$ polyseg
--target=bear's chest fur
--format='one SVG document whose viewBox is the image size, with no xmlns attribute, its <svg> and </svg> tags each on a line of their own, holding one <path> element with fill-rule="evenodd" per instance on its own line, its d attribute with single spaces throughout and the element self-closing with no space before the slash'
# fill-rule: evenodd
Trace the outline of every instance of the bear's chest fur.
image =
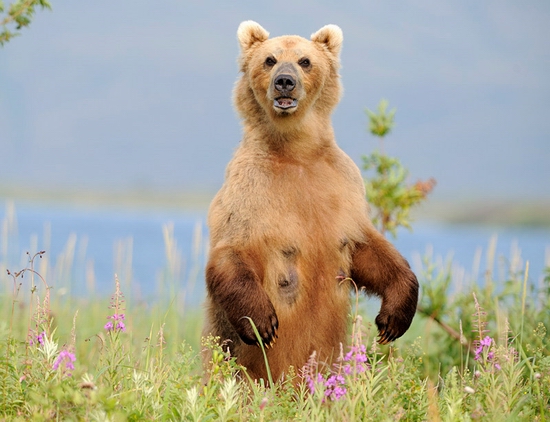
<svg viewBox="0 0 550 422">
<path fill-rule="evenodd" d="M 245 149 L 238 152 L 228 167 L 226 182 L 214 201 L 210 211 L 212 223 L 226 222 L 220 226 L 220 233 L 212 233 L 215 243 L 218 237 L 231 237 L 234 242 L 253 243 L 267 241 L 272 246 L 286 249 L 300 245 L 313 247 L 321 245 L 323 250 L 330 245 L 338 249 L 342 242 L 361 239 L 361 225 L 368 220 L 362 180 L 355 172 L 356 167 L 350 164 L 351 160 L 338 150 L 326 152 L 313 159 L 302 161 L 274 154 L 259 154 Z"/>
</svg>

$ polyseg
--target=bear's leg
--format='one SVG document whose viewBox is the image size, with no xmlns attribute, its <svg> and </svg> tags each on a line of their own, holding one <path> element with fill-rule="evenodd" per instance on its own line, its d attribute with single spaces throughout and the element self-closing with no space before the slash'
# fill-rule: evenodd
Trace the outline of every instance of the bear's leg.
<svg viewBox="0 0 550 422">
<path fill-rule="evenodd" d="M 379 296 L 382 300 L 381 309 L 375 320 L 380 336 L 379 342 L 383 344 L 393 341 L 404 334 L 409 327 L 415 314 L 418 300 L 418 282 L 408 263 L 385 237 L 372 227 L 368 232 L 364 243 L 357 244 L 352 257 L 351 277 L 358 288 L 364 288 L 367 293 Z"/>
<path fill-rule="evenodd" d="M 225 316 L 244 343 L 251 345 L 259 344 L 248 317 L 255 323 L 263 343 L 269 345 L 275 340 L 278 324 L 278 319 L 273 305 L 261 284 L 263 273 L 261 263 L 250 254 L 227 247 L 223 248 L 214 248 L 211 252 L 206 271 L 206 283 L 208 294 L 213 301 L 224 311 Z"/>
</svg>

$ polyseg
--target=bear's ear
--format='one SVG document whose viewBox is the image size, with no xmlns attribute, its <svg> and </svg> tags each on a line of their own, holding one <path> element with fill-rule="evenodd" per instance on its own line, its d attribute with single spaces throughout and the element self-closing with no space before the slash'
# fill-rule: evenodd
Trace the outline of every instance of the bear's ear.
<svg viewBox="0 0 550 422">
<path fill-rule="evenodd" d="M 322 44 L 332 53 L 336 56 L 338 56 L 340 52 L 343 40 L 343 34 L 341 29 L 336 25 L 330 24 L 323 27 L 316 32 L 311 35 L 311 41 L 316 42 Z"/>
<path fill-rule="evenodd" d="M 242 51 L 245 52 L 257 42 L 262 42 L 268 39 L 269 34 L 262 26 L 257 23 L 253 21 L 249 20 L 250 21 L 245 21 L 240 24 L 237 33 L 237 37 Z"/>
</svg>

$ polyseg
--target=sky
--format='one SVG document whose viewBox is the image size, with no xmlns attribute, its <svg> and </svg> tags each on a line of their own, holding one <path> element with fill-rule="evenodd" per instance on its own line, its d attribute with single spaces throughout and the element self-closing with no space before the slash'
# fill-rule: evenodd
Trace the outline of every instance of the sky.
<svg viewBox="0 0 550 422">
<path fill-rule="evenodd" d="M 290 3 L 248 1 L 219 2 L 98 0 L 94 2 L 51 0 L 53 11 L 38 11 L 30 27 L 0 50 L 0 186 L 30 186 L 49 189 L 85 189 L 125 191 L 217 190 L 222 184 L 225 168 L 241 138 L 241 125 L 232 105 L 231 92 L 238 75 L 236 30 L 241 21 L 254 19 L 274 36 L 296 34 L 306 37 L 328 23 L 340 25 L 345 39 L 341 55 L 344 96 L 332 117 L 338 143 L 359 165 L 362 157 L 380 146 L 368 132 L 365 108 L 375 109 L 383 97 L 397 110 L 394 129 L 384 142 L 384 151 L 399 158 L 410 171 L 410 182 L 431 177 L 437 180 L 434 199 L 550 199 L 550 1 L 480 1 L 297 1 Z"/>
</svg>

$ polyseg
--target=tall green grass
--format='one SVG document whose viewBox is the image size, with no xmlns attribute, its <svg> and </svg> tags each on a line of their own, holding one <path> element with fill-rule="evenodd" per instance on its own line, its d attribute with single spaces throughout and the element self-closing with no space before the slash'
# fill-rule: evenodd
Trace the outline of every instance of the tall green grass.
<svg viewBox="0 0 550 422">
<path fill-rule="evenodd" d="M 372 302 L 354 296 L 354 310 L 350 318 L 349 346 L 344 344 L 334 367 L 327 371 L 312 356 L 304 368 L 293 368 L 284 381 L 250 383 L 243 368 L 212 338 L 200 339 L 202 310 L 185 306 L 184 291 L 178 284 L 183 272 L 183 261 L 169 224 L 164 229 L 166 264 L 157 277 L 159 300 L 147 304 L 132 285 L 132 249 L 130 240 L 121 241 L 117 248 L 112 297 L 103 298 L 93 294 L 95 281 L 92 263 L 83 258 L 85 248 L 71 237 L 57 260 L 42 251 L 36 239 L 31 241 L 30 255 L 18 249 L 15 211 L 8 209 L 0 231 L 0 420 L 220 420 L 224 421 L 319 420 L 413 420 L 448 421 L 477 420 L 542 421 L 550 419 L 550 348 L 546 331 L 550 323 L 550 270 L 545 277 L 528 274 L 528 265 L 520 266 L 518 256 L 511 256 L 506 266 L 494 272 L 496 239 L 491 240 L 484 269 L 468 275 L 449 260 L 443 261 L 426 254 L 418 274 L 422 289 L 419 311 L 409 332 L 391 346 L 378 346 L 370 310 Z M 89 296 L 80 298 L 70 294 L 75 278 L 80 277 L 89 286 Z M 203 349 L 211 350 L 211 364 L 204 371 L 199 356 Z M 205 251 L 199 233 L 194 238 L 196 255 Z M 196 279 L 197 267 L 187 273 Z"/>
</svg>

